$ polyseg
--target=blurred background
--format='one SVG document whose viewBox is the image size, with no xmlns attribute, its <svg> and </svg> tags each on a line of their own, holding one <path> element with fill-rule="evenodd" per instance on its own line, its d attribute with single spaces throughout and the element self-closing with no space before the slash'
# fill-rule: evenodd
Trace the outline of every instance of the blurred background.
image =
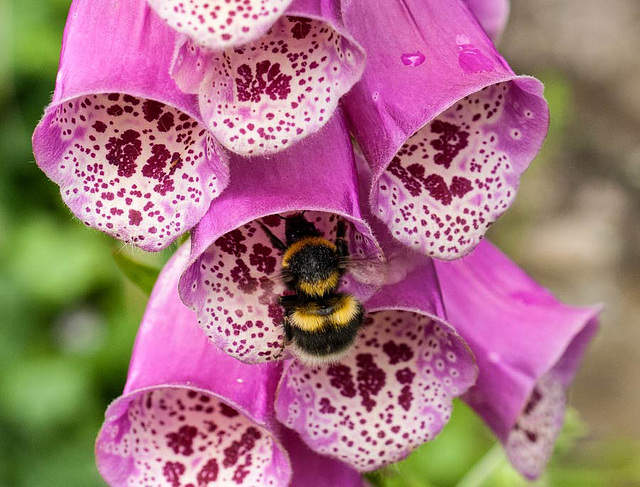
<svg viewBox="0 0 640 487">
<path fill-rule="evenodd" d="M 525 174 L 516 204 L 492 229 L 489 236 L 520 265 L 563 300 L 574 305 L 606 302 L 600 332 L 586 355 L 571 392 L 566 425 L 547 473 L 535 486 L 640 486 L 640 179 L 640 2 L 636 0 L 512 0 L 512 17 L 499 47 L 516 72 L 535 75 L 545 83 L 552 114 L 551 131 L 542 153 Z M 120 394 L 124 384 L 129 356 L 154 273 L 171 252 L 153 255 L 132 251 L 77 222 L 61 202 L 56 185 L 48 181 L 34 163 L 29 137 L 53 91 L 63 27 L 70 0 L 0 0 L 0 487 L 79 487 L 104 486 L 94 466 L 93 443 L 107 404 Z M 513 471 L 483 424 L 463 404 L 457 404 L 452 421 L 437 440 L 421 448 L 403 463 L 371 476 L 370 481 L 379 487 L 516 486 L 527 484 Z"/>
</svg>

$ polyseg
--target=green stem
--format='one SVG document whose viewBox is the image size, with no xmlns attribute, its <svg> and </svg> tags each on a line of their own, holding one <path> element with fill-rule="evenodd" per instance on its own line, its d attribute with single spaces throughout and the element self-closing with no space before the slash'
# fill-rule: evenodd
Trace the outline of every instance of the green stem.
<svg viewBox="0 0 640 487">
<path fill-rule="evenodd" d="M 502 447 L 498 442 L 467 472 L 467 473 L 458 483 L 456 487 L 479 487 L 488 478 L 504 460 L 505 456 Z"/>
</svg>

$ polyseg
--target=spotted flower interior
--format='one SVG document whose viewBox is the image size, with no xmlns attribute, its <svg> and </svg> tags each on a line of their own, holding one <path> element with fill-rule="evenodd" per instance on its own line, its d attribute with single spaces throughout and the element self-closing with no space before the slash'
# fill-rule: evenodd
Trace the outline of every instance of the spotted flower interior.
<svg viewBox="0 0 640 487">
<path fill-rule="evenodd" d="M 364 65 L 364 54 L 357 44 L 335 30 L 326 22 L 304 17 L 285 16 L 279 19 L 263 37 L 243 46 L 214 52 L 201 47 L 190 40 L 184 40 L 179 46 L 172 70 L 173 77 L 183 90 L 198 94 L 200 109 L 208 128 L 220 143 L 232 151 L 245 155 L 257 155 L 278 152 L 318 130 L 328 122 L 336 108 L 340 97 L 360 78 Z"/>
<path fill-rule="evenodd" d="M 282 486 L 287 475 L 282 469 L 288 463 L 281 448 L 270 434 L 253 423 L 237 411 L 215 397 L 196 390 L 167 387 L 137 394 L 134 398 L 123 398 L 118 401 L 128 401 L 119 416 L 105 423 L 98 439 L 101 473 L 113 487 L 147 487 L 166 486 L 179 487 L 219 485 L 260 486 Z M 129 465 L 128 472 L 123 472 L 123 465 Z M 122 463 L 122 458 L 130 459 L 127 463 Z"/>
<path fill-rule="evenodd" d="M 419 445 L 434 438 L 449 420 L 452 408 L 452 399 L 466 391 L 475 382 L 476 372 L 473 360 L 464 342 L 442 324 L 424 315 L 405 311 L 386 310 L 368 313 L 365 326 L 357 338 L 352 354 L 336 364 L 310 368 L 297 361 L 288 364 L 280 384 L 276 404 L 277 417 L 287 426 L 299 432 L 304 441 L 319 453 L 329 455 L 345 462 L 362 471 L 370 471 L 403 458 Z"/>
<path fill-rule="evenodd" d="M 542 471 L 552 454 L 556 439 L 563 425 L 566 403 L 564 386 L 551 372 L 539 380 L 514 426 L 509 434 L 505 444 L 505 449 L 511 463 L 528 478 L 536 478 Z"/>
<path fill-rule="evenodd" d="M 187 114 L 159 102 L 116 93 L 83 96 L 64 103 L 48 115 L 48 121 L 41 129 L 58 138 L 53 150 L 60 152 L 49 166 L 43 167 L 49 176 L 61 185 L 61 193 L 65 202 L 85 224 L 146 250 L 157 251 L 169 245 L 174 239 L 197 223 L 211 202 L 225 186 L 227 170 L 220 161 L 213 142 L 204 127 Z"/>
<path fill-rule="evenodd" d="M 387 223 L 393 235 L 403 243 L 432 256 L 449 260 L 465 254 L 478 243 L 491 224 L 510 206 L 516 195 L 519 176 L 524 169 L 516 156 L 520 150 L 519 143 L 527 131 L 528 124 L 535 123 L 536 111 L 530 106 L 531 98 L 523 95 L 520 89 L 508 82 L 488 87 L 461 100 L 408 138 L 377 182 L 374 198 L 377 215 Z"/>
<path fill-rule="evenodd" d="M 177 31 L 187 35 L 200 45 L 217 50 L 246 43 L 262 35 L 284 12 L 292 0 L 148 0 L 149 3 L 168 24 Z"/>
<path fill-rule="evenodd" d="M 262 362 L 288 357 L 287 351 L 283 355 L 284 339 L 282 324 L 284 312 L 278 300 L 286 291 L 280 277 L 281 252 L 275 248 L 269 238 L 254 220 L 222 236 L 188 268 L 181 281 L 181 297 L 186 304 L 197 312 L 199 323 L 215 345 L 227 353 L 246 363 Z M 380 260 L 378 245 L 364 237 L 353 224 L 348 224 L 347 237 L 351 255 L 358 259 Z M 383 277 L 369 274 L 365 275 L 373 284 L 359 282 L 360 275 L 355 276 L 348 272 L 341 281 L 341 289 L 350 291 L 362 298 L 374 293 Z M 323 237 L 334 241 L 339 217 L 329 213 L 307 211 L 304 215 L 308 221 L 313 222 Z M 282 218 L 291 212 L 264 217 L 260 219 L 282 242 L 286 242 L 284 231 L 285 224 Z"/>
</svg>

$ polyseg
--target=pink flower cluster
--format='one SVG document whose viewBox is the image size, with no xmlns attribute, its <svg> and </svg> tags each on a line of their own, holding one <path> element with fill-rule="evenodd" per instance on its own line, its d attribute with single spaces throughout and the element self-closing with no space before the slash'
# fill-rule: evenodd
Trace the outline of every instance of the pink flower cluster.
<svg viewBox="0 0 640 487">
<path fill-rule="evenodd" d="M 111 486 L 361 486 L 361 474 L 402 459 L 419 445 L 434 438 L 450 418 L 453 398 L 461 397 L 483 417 L 504 445 L 512 464 L 530 479 L 539 475 L 549 457 L 564 416 L 565 390 L 596 327 L 597 308 L 572 308 L 559 303 L 481 237 L 514 200 L 520 176 L 539 150 L 548 126 L 548 111 L 537 79 L 515 75 L 491 43 L 507 21 L 506 0 L 74 0 L 68 19 L 54 97 L 33 137 L 36 162 L 58 186 L 70 210 L 87 225 L 149 251 L 162 250 L 188 230 L 192 236 L 164 269 L 154 290 L 137 339 L 124 395 L 109 406 L 96 448 L 99 470 Z M 349 269 L 339 286 L 362 301 L 367 317 L 350 354 L 338 362 L 310 367 L 286 349 L 279 298 L 286 289 L 278 277 L 281 255 L 262 227 L 285 241 L 283 217 L 303 211 L 324 238 L 332 240 L 344 222 L 350 256 L 373 264 L 367 273 Z"/>
</svg>

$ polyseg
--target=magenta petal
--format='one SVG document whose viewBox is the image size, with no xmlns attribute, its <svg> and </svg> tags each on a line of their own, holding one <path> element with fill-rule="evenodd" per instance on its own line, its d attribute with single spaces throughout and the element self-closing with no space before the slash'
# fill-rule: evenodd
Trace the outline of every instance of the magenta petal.
<svg viewBox="0 0 640 487">
<path fill-rule="evenodd" d="M 336 364 L 310 368 L 295 360 L 287 365 L 278 390 L 276 412 L 280 421 L 299 432 L 303 440 L 318 453 L 331 456 L 346 462 L 361 471 L 369 471 L 402 459 L 419 445 L 434 438 L 449 420 L 454 398 L 466 392 L 475 382 L 477 369 L 468 347 L 452 328 L 433 313 L 440 308 L 438 285 L 431 262 L 412 272 L 401 283 L 384 288 L 365 304 L 367 311 L 366 325 L 358 337 L 351 355 Z"/>
<path fill-rule="evenodd" d="M 280 373 L 279 369 L 268 364 L 255 367 L 245 365 L 224 355 L 211 346 L 196 324 L 196 316 L 182 304 L 177 295 L 177 282 L 188 255 L 187 248 L 182 248 L 163 271 L 153 292 L 138 335 L 123 395 L 110 405 L 96 445 L 97 463 L 101 474 L 111 486 L 164 486 L 178 487 L 231 484 L 287 486 L 292 472 L 285 451 L 276 438 L 279 430 L 273 418 L 274 389 Z"/>
<path fill-rule="evenodd" d="M 507 23 L 510 9 L 510 4 L 509 0 L 465 0 L 469 8 L 476 17 L 484 29 L 487 34 L 494 42 L 499 39 Z"/>
<path fill-rule="evenodd" d="M 289 455 L 293 471 L 293 479 L 290 487 L 363 487 L 363 479 L 358 471 L 344 463 L 325 456 L 319 455 L 302 442 L 298 435 L 293 430 L 283 429 L 282 434 L 282 442 Z"/>
<path fill-rule="evenodd" d="M 466 400 L 482 416 L 505 446 L 509 458 L 515 467 L 527 477 L 534 478 L 540 474 L 552 452 L 555 440 L 563 421 L 565 397 L 564 389 L 569 385 L 587 345 L 596 330 L 599 308 L 577 308 L 564 305 L 556 300 L 549 292 L 538 285 L 489 243 L 483 242 L 468 256 L 453 263 L 435 262 L 448 318 L 469 344 L 476 357 L 480 370 L 477 384 L 467 393 Z"/>
<path fill-rule="evenodd" d="M 147 0 L 158 14 L 162 18 L 175 30 L 189 36 L 196 43 L 210 49 L 217 50 L 238 46 L 254 40 L 264 34 L 271 26 L 284 12 L 292 0 L 190 0 L 186 2 L 182 0 Z"/>
<path fill-rule="evenodd" d="M 340 97 L 358 81 L 364 68 L 364 52 L 342 29 L 336 3 L 331 1 L 306 0 L 295 2 L 287 12 L 288 16 L 281 17 L 264 36 L 239 48 L 231 48 L 224 51 L 211 51 L 183 38 L 178 44 L 172 74 L 178 85 L 185 91 L 198 94 L 200 110 L 208 128 L 220 143 L 231 151 L 245 155 L 262 155 L 278 152 L 317 131 L 327 123 L 337 107 Z"/>
<path fill-rule="evenodd" d="M 460 0 L 394 1 L 353 0 L 344 4 L 345 25 L 367 52 L 367 65 L 362 80 L 344 97 L 344 105 L 353 131 L 374 173 L 370 198 L 373 213 L 385 222 L 396 239 L 420 252 L 442 259 L 454 259 L 470 251 L 479 241 L 491 223 L 503 213 L 515 197 L 519 178 L 539 149 L 548 127 L 548 110 L 542 95 L 542 85 L 534 78 L 516 77 L 495 49 L 467 8 Z"/>
<path fill-rule="evenodd" d="M 208 212 L 193 232 L 190 265 L 180 281 L 180 294 L 185 304 L 196 311 L 201 325 L 216 346 L 242 361 L 252 363 L 272 360 L 280 355 L 283 345 L 282 321 L 283 310 L 279 304 L 279 296 L 285 291 L 279 275 L 281 253 L 273 245 L 256 220 L 260 219 L 277 236 L 283 240 L 284 224 L 280 218 L 271 215 L 285 215 L 307 209 L 304 217 L 313 222 L 326 238 L 334 239 L 338 218 L 348 221 L 347 236 L 352 256 L 382 259 L 381 251 L 367 224 L 362 219 L 358 204 L 358 185 L 350 139 L 339 111 L 322 131 L 274 157 L 232 158 L 232 181 L 227 191 L 213 202 Z M 367 276 L 372 285 L 360 285 L 361 277 L 352 273 L 344 276 L 343 287 L 361 296 L 375 292 L 379 286 L 374 276 Z"/>
<path fill-rule="evenodd" d="M 144 2 L 129 0 L 96 0 L 89 2 L 75 1 L 69 13 L 54 96 L 34 134 L 33 145 L 36 161 L 46 174 L 60 186 L 62 197 L 77 217 L 87 225 L 151 251 L 161 250 L 199 221 L 213 199 L 227 184 L 228 172 L 204 126 L 199 122 L 196 97 L 180 92 L 168 73 L 176 37 L 174 33 L 152 14 Z"/>
</svg>

